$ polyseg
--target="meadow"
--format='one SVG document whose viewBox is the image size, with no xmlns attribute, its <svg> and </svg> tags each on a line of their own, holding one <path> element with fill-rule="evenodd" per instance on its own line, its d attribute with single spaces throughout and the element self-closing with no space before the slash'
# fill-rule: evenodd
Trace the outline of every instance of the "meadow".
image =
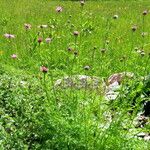
<svg viewBox="0 0 150 150">
<path fill-rule="evenodd" d="M 95 1 L 81 1 L 28 0 L 0 0 L 0 105 L 0 150 L 86 150 L 146 150 L 150 149 L 150 83 L 150 22 L 150 4 L 149 0 L 132 0 L 128 1 L 118 0 L 103 1 L 99 0 Z M 91 77 L 88 85 L 93 84 L 93 80 L 100 80 L 100 88 L 96 90 L 85 85 L 85 88 L 77 88 L 78 84 L 82 87 L 82 83 L 75 83 L 71 86 L 63 87 L 64 83 L 63 78 L 68 77 L 65 82 L 73 83 L 69 80 L 81 74 L 81 78 Z M 119 88 L 117 96 L 112 100 L 106 100 L 106 89 L 111 89 L 111 79 L 116 80 L 121 77 L 109 78 L 110 76 L 120 72 L 124 72 L 126 77 L 123 82 L 117 81 Z M 129 79 L 126 75 L 128 72 L 134 75 Z M 56 83 L 60 83 L 60 80 L 62 83 L 61 87 L 56 87 Z M 142 119 L 135 120 L 140 113 Z M 145 103 L 149 103 L 145 111 Z M 74 78 L 75 82 L 81 82 Z"/>
</svg>

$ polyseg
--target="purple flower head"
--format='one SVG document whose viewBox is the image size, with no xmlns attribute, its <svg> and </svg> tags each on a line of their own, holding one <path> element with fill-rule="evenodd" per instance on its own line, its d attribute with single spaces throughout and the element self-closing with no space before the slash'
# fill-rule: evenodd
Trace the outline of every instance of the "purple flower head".
<svg viewBox="0 0 150 150">
<path fill-rule="evenodd" d="M 40 36 L 38 39 L 38 40 L 39 45 L 42 41 L 42 38 Z"/>
<path fill-rule="evenodd" d="M 16 59 L 17 57 L 17 55 L 15 54 L 13 54 L 12 53 L 11 58 Z"/>
<path fill-rule="evenodd" d="M 15 38 L 15 35 L 10 34 L 6 33 L 5 35 L 4 33 L 4 37 L 9 39 L 14 38 Z"/>
<path fill-rule="evenodd" d="M 56 12 L 62 12 L 63 8 L 61 6 L 57 6 L 56 8 Z"/>
<path fill-rule="evenodd" d="M 32 26 L 30 25 L 32 24 L 28 24 L 26 23 L 25 22 L 24 27 L 26 30 L 30 30 Z"/>
<path fill-rule="evenodd" d="M 51 43 L 52 39 L 51 38 L 47 38 L 45 39 L 46 43 Z"/>
<path fill-rule="evenodd" d="M 48 72 L 48 68 L 44 66 L 42 66 L 41 68 L 40 66 L 40 71 L 44 73 L 47 73 Z"/>
</svg>

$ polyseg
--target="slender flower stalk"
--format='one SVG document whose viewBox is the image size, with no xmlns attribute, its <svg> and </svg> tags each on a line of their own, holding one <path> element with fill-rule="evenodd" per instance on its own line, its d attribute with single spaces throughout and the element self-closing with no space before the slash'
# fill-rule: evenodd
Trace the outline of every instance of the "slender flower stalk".
<svg viewBox="0 0 150 150">
<path fill-rule="evenodd" d="M 147 60 L 145 64 L 144 74 L 148 75 L 147 74 L 149 73 L 148 66 L 149 68 L 150 55 L 149 53 L 148 56 Z"/>
<path fill-rule="evenodd" d="M 79 32 L 78 31 L 74 31 L 73 33 L 75 38 L 75 51 L 77 47 L 77 37 L 79 36 Z"/>
<path fill-rule="evenodd" d="M 145 11 L 143 11 L 142 24 L 142 32 L 144 35 L 145 31 L 145 18 L 148 12 L 146 9 Z M 146 36 L 142 36 L 142 49 L 144 49 L 145 37 Z"/>
<path fill-rule="evenodd" d="M 81 8 L 82 10 L 85 4 L 85 1 L 83 0 L 80 1 Z"/>
<path fill-rule="evenodd" d="M 47 90 L 46 79 L 46 75 L 49 70 L 47 67 L 43 66 L 42 67 L 41 65 L 40 70 L 43 74 L 43 84 L 46 95 L 48 101 L 50 104 L 50 98 Z"/>
<path fill-rule="evenodd" d="M 81 6 L 84 6 L 85 5 L 85 1 L 83 0 L 80 1 Z"/>
</svg>

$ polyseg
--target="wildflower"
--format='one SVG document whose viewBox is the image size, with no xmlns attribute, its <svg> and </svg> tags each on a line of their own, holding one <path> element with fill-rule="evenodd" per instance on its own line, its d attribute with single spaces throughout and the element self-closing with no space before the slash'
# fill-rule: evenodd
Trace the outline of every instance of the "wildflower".
<svg viewBox="0 0 150 150">
<path fill-rule="evenodd" d="M 141 50 L 136 50 L 137 53 L 140 54 L 145 51 Z"/>
<path fill-rule="evenodd" d="M 101 52 L 103 55 L 106 51 L 106 49 L 104 47 L 102 50 L 101 48 Z"/>
<path fill-rule="evenodd" d="M 74 55 L 77 56 L 78 54 L 77 50 L 76 52 L 75 50 Z"/>
<path fill-rule="evenodd" d="M 110 42 L 109 40 L 106 40 L 106 41 L 107 46 Z"/>
<path fill-rule="evenodd" d="M 145 56 L 145 52 L 141 52 L 141 54 L 140 52 L 141 56 Z"/>
<path fill-rule="evenodd" d="M 44 66 L 42 66 L 41 68 L 40 66 L 40 71 L 44 73 L 47 73 L 48 72 L 48 68 Z"/>
<path fill-rule="evenodd" d="M 73 49 L 70 47 L 68 47 L 68 51 L 72 51 Z"/>
<path fill-rule="evenodd" d="M 133 28 L 131 28 L 134 33 L 137 29 L 137 26 L 135 25 L 133 26 L 131 27 Z"/>
<path fill-rule="evenodd" d="M 90 66 L 86 65 L 88 66 L 84 66 L 85 71 L 86 70 L 89 70 L 90 68 Z"/>
<path fill-rule="evenodd" d="M 134 50 L 137 51 L 138 51 L 138 47 L 135 47 Z"/>
<path fill-rule="evenodd" d="M 51 38 L 47 38 L 45 39 L 46 43 L 49 43 L 53 40 Z"/>
<path fill-rule="evenodd" d="M 84 6 L 85 2 L 86 1 L 82 0 L 80 2 L 81 6 Z"/>
<path fill-rule="evenodd" d="M 142 50 L 137 50 L 136 52 L 142 56 L 145 56 L 145 52 L 142 48 Z"/>
<path fill-rule="evenodd" d="M 79 32 L 77 31 L 75 31 L 73 32 L 74 36 L 78 36 L 79 34 Z"/>
<path fill-rule="evenodd" d="M 148 11 L 146 10 L 144 11 L 143 12 L 143 16 L 147 15 Z"/>
<path fill-rule="evenodd" d="M 15 38 L 15 35 L 10 34 L 6 33 L 5 35 L 4 33 L 4 37 L 9 39 L 14 38 Z"/>
<path fill-rule="evenodd" d="M 40 36 L 38 39 L 38 40 L 39 45 L 42 41 L 42 38 Z"/>
<path fill-rule="evenodd" d="M 122 58 L 120 58 L 120 62 L 122 62 L 126 60 L 126 56 L 122 56 Z"/>
<path fill-rule="evenodd" d="M 61 6 L 57 6 L 56 8 L 56 12 L 62 12 L 62 10 L 63 10 Z"/>
<path fill-rule="evenodd" d="M 141 33 L 142 37 L 144 37 L 148 35 L 148 33 L 147 32 L 143 32 Z"/>
<path fill-rule="evenodd" d="M 15 54 L 13 54 L 12 53 L 11 58 L 16 59 L 17 57 L 17 55 Z"/>
<path fill-rule="evenodd" d="M 24 26 L 26 30 L 30 30 L 32 26 L 30 25 L 32 24 L 29 24 L 25 23 Z"/>
<path fill-rule="evenodd" d="M 114 15 L 113 18 L 114 19 L 118 19 L 118 15 Z"/>
<path fill-rule="evenodd" d="M 70 21 L 69 19 L 67 22 L 68 24 L 72 22 Z"/>
<path fill-rule="evenodd" d="M 49 26 L 47 25 L 39 25 L 38 28 L 42 28 L 40 29 L 46 28 Z"/>
</svg>

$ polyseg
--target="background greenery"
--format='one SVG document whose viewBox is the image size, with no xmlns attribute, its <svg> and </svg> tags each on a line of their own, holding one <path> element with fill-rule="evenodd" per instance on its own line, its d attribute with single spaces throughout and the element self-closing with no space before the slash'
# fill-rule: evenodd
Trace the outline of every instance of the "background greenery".
<svg viewBox="0 0 150 150">
<path fill-rule="evenodd" d="M 130 98 L 125 98 L 121 106 L 118 102 L 113 105 L 106 103 L 103 97 L 94 92 L 63 90 L 58 92 L 53 90 L 53 85 L 56 80 L 65 75 L 84 74 L 107 78 L 112 74 L 117 72 L 128 71 L 133 72 L 137 77 L 149 75 L 149 68 L 150 30 L 150 15 L 146 15 L 143 20 L 142 11 L 149 10 L 150 6 L 149 1 L 88 1 L 82 9 L 79 2 L 64 1 L 36 0 L 0 0 L 0 7 L 0 80 L 0 149 L 16 149 L 20 150 L 25 149 L 76 149 L 80 150 L 95 149 L 119 149 L 126 150 L 132 149 L 139 150 L 143 149 L 147 150 L 150 145 L 149 141 L 140 140 L 133 137 L 132 133 L 130 134 L 129 130 L 124 130 L 122 122 L 127 121 L 127 129 L 133 128 L 133 132 L 149 132 L 149 125 L 142 129 L 134 129 L 132 122 L 136 114 L 130 117 L 127 115 L 128 107 L 125 100 Z M 107 129 L 107 122 L 104 115 L 108 109 L 108 113 L 114 113 L 110 111 L 114 105 L 117 110 L 114 114 L 114 118 L 110 126 Z M 15 39 L 8 40 L 2 36 L 6 33 L 10 33 L 16 35 Z M 43 74 L 39 69 L 42 65 L 46 66 L 49 70 L 47 74 Z M 30 23 L 33 28 L 27 32 L 24 28 L 24 23 Z M 63 6 L 63 11 L 58 14 L 55 10 L 58 5 Z M 41 29 L 36 26 L 47 24 L 49 27 L 45 29 Z M 49 45 L 44 40 L 48 37 L 52 37 L 52 41 Z M 76 29 L 80 33 L 76 40 L 73 34 Z M 132 25 L 137 25 L 137 32 L 132 32 Z M 85 65 L 90 65 L 90 70 L 86 71 L 83 69 Z M 144 50 L 144 56 L 136 52 L 136 50 Z M 40 46 L 37 41 L 40 36 L 43 40 Z M 17 59 L 11 59 L 11 54 L 17 54 Z M 118 19 L 113 19 L 113 15 L 118 15 Z M 146 36 L 140 36 L 144 32 L 148 32 Z M 72 47 L 73 51 L 68 51 L 68 47 Z M 77 56 L 73 55 L 75 51 L 79 54 Z M 102 49 L 106 50 L 104 54 Z M 136 83 L 136 79 L 132 84 Z M 133 91 L 135 90 L 133 85 Z"/>
</svg>

